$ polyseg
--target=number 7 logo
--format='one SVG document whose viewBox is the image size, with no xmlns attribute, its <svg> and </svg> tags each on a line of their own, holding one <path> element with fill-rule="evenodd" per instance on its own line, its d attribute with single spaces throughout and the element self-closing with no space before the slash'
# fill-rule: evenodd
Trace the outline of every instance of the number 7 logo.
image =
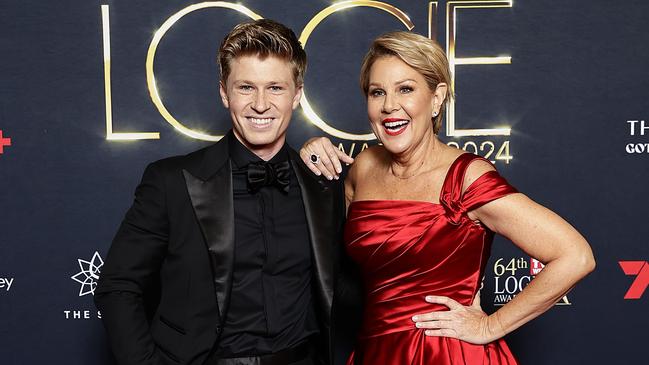
<svg viewBox="0 0 649 365">
<path fill-rule="evenodd" d="M 636 278 L 633 282 L 625 295 L 624 299 L 640 299 L 646 289 L 649 285 L 649 263 L 646 261 L 619 261 L 619 264 L 626 275 L 636 275 Z"/>
</svg>

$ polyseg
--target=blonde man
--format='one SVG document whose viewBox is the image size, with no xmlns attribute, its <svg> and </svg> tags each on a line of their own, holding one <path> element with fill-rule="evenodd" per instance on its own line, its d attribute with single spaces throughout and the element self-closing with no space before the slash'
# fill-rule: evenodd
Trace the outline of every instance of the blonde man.
<svg viewBox="0 0 649 365">
<path fill-rule="evenodd" d="M 335 272 L 339 264 L 339 234 L 344 220 L 344 201 L 341 185 L 317 180 L 285 141 L 292 111 L 299 105 L 307 57 L 292 30 L 269 19 L 239 24 L 226 36 L 219 50 L 220 92 L 223 104 L 231 112 L 232 130 L 218 143 L 190 154 L 157 161 L 148 166 L 135 193 L 135 199 L 113 241 L 95 295 L 115 356 L 120 364 L 219 364 L 327 364 L 332 357 L 331 318 Z M 155 308 L 148 319 L 147 308 Z"/>
</svg>

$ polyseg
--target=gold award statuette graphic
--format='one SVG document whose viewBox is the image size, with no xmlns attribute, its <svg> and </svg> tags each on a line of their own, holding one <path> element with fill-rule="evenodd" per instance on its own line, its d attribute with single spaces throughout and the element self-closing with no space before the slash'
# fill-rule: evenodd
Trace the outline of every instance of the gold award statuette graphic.
<svg viewBox="0 0 649 365">
<path fill-rule="evenodd" d="M 194 3 L 182 9 L 169 17 L 153 35 L 146 57 L 146 69 L 147 86 L 151 100 L 162 117 L 179 132 L 191 138 L 209 141 L 218 141 L 223 136 L 210 134 L 190 128 L 173 116 L 166 107 L 157 87 L 154 68 L 156 51 L 167 32 L 187 14 L 209 8 L 222 8 L 236 11 L 252 19 L 261 19 L 263 16 L 238 3 L 222 1 Z M 495 128 L 461 129 L 456 125 L 456 101 L 450 100 L 446 117 L 446 136 L 453 139 L 448 144 L 485 157 L 494 163 L 498 161 L 509 163 L 513 158 L 510 152 L 510 142 L 508 138 L 511 134 L 511 129 L 505 121 L 490 123 L 499 126 Z M 481 65 L 512 64 L 511 56 L 456 58 L 459 13 L 468 9 L 479 9 L 512 8 L 512 0 L 448 0 L 446 4 L 445 18 L 446 32 L 446 49 L 453 78 L 452 85 L 455 90 L 458 66 Z M 106 126 L 106 139 L 111 140 L 133 140 L 160 139 L 160 132 L 116 132 L 113 127 L 112 110 L 110 31 L 110 10 L 108 5 L 101 5 L 102 22 Z M 376 1 L 351 0 L 334 3 L 320 11 L 308 22 L 300 34 L 299 40 L 306 49 L 311 35 L 322 21 L 338 12 L 353 8 L 372 8 L 387 12 L 400 22 L 407 30 L 413 30 L 415 26 L 405 12 L 397 7 L 386 2 Z M 361 134 L 351 133 L 333 126 L 337 123 L 327 122 L 318 114 L 307 96 L 309 91 L 305 88 L 301 101 L 302 112 L 309 122 L 331 136 L 351 142 L 346 146 L 343 142 L 338 147 L 352 156 L 368 146 L 368 141 L 375 141 L 375 136 L 371 133 Z M 437 38 L 437 15 L 440 1 L 432 1 L 427 4 L 428 16 L 428 35 L 432 40 Z M 356 141 L 363 144 L 357 149 Z"/>
</svg>

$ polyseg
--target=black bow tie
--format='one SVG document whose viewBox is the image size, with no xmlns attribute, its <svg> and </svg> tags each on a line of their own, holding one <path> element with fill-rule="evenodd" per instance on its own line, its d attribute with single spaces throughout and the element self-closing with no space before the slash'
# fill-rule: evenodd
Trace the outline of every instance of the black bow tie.
<svg viewBox="0 0 649 365">
<path fill-rule="evenodd" d="M 290 165 L 288 161 L 284 161 L 279 163 L 259 162 L 254 162 L 247 165 L 247 181 L 249 191 L 254 192 L 258 191 L 261 187 L 274 185 L 281 191 L 288 194 L 290 179 Z"/>
</svg>

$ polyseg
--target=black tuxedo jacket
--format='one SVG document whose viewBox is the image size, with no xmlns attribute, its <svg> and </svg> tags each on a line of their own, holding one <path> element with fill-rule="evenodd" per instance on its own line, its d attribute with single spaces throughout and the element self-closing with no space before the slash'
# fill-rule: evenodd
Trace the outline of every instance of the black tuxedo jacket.
<svg viewBox="0 0 649 365">
<path fill-rule="evenodd" d="M 127 213 L 112 243 L 95 292 L 95 302 L 102 315 L 114 355 L 120 364 L 202 364 L 219 340 L 228 306 L 232 279 L 234 247 L 234 220 L 231 166 L 227 138 L 223 138 L 220 142 L 187 155 L 161 160 L 148 165 L 136 190 L 134 203 Z M 334 301 L 334 290 L 344 257 L 342 247 L 342 228 L 344 221 L 344 200 L 341 183 L 319 180 L 306 168 L 296 152 L 290 149 L 290 161 L 301 188 L 313 256 L 313 279 L 314 299 L 321 332 L 321 356 L 324 364 L 333 360 L 332 306 Z"/>
</svg>

